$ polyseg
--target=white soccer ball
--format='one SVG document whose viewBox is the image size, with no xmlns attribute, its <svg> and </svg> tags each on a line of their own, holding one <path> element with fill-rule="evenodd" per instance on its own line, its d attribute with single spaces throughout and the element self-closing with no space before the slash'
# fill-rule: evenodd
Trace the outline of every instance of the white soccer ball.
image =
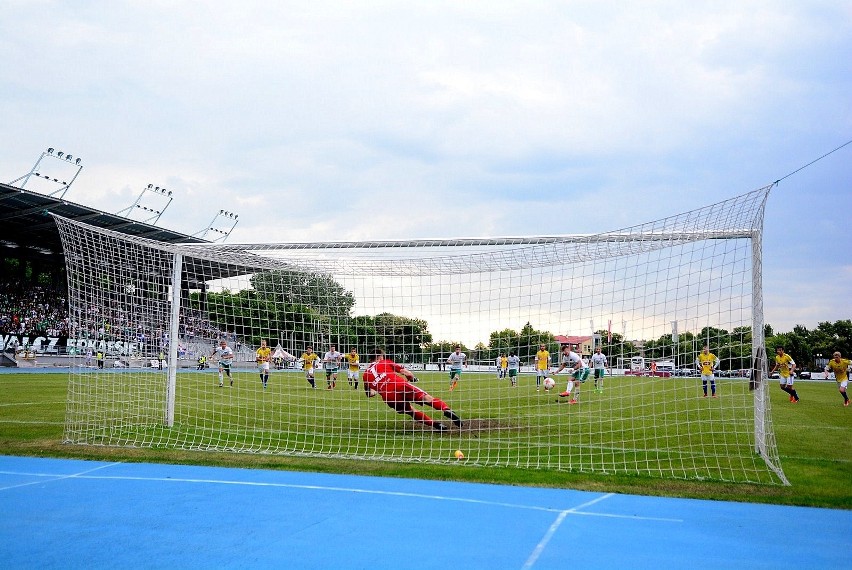
<svg viewBox="0 0 852 570">
<path fill-rule="evenodd" d="M 544 381 L 544 388 L 549 391 L 555 387 L 555 381 L 551 378 L 546 378 Z"/>
</svg>

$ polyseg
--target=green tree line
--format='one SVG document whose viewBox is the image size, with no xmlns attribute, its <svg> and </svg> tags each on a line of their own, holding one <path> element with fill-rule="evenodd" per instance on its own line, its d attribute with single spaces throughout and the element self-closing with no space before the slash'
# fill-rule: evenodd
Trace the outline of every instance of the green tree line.
<svg viewBox="0 0 852 570">
<path fill-rule="evenodd" d="M 300 350 L 312 343 L 319 350 L 332 343 L 345 350 L 354 347 L 362 354 L 379 345 L 402 362 L 437 362 L 445 358 L 457 343 L 472 361 L 488 361 L 513 351 L 524 362 L 530 361 L 542 342 L 553 355 L 560 350 L 553 333 L 535 329 L 529 321 L 518 331 L 508 328 L 491 332 L 488 341 L 469 347 L 459 340 L 434 340 L 426 321 L 385 312 L 375 315 L 353 315 L 355 296 L 327 275 L 315 272 L 277 270 L 257 273 L 251 279 L 252 288 L 237 292 L 224 291 L 206 294 L 206 304 L 198 292 L 190 296 L 191 307 L 203 311 L 217 329 L 238 334 L 249 344 L 257 346 L 262 338 L 276 345 L 279 341 L 291 350 Z M 640 341 L 629 341 L 616 332 L 609 338 L 606 330 L 597 331 L 603 351 L 614 362 L 615 357 L 641 355 L 648 359 L 672 359 L 680 366 L 691 367 L 705 343 L 719 357 L 727 370 L 751 368 L 752 327 L 742 326 L 729 330 L 713 327 L 679 333 L 676 343 L 670 334 Z M 764 329 L 769 357 L 781 345 L 802 368 L 812 368 L 820 358 L 828 358 L 837 349 L 845 355 L 852 354 L 852 321 L 848 319 L 822 323 L 812 330 L 798 324 L 791 332 L 775 333 L 769 324 Z"/>
</svg>

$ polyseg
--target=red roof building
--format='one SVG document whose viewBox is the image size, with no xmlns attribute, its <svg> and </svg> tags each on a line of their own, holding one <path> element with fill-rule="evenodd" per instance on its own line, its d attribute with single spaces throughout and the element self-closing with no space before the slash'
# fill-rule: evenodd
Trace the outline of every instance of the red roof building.
<svg viewBox="0 0 852 570">
<path fill-rule="evenodd" d="M 593 348 L 593 338 L 591 335 L 583 336 L 571 336 L 555 335 L 555 340 L 561 345 L 569 344 L 573 347 L 578 347 L 580 356 L 591 356 Z"/>
</svg>

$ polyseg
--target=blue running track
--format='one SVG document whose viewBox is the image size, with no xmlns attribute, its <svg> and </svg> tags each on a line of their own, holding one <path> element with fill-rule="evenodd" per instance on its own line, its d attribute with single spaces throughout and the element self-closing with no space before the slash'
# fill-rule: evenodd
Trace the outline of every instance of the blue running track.
<svg viewBox="0 0 852 570">
<path fill-rule="evenodd" d="M 311 473 L 152 464 L 116 463 L 0 456 L 0 568 L 286 568 L 443 569 L 652 568 L 659 570 L 674 568 L 851 568 L 848 532 L 852 529 L 851 511 L 620 495 L 578 491 Z"/>
</svg>

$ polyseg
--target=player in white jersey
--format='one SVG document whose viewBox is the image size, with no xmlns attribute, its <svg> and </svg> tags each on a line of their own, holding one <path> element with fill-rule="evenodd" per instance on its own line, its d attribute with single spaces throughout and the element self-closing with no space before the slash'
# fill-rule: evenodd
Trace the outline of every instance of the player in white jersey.
<svg viewBox="0 0 852 570">
<path fill-rule="evenodd" d="M 211 354 L 211 356 L 217 355 L 218 359 L 218 365 L 219 387 L 223 387 L 224 383 L 224 375 L 227 375 L 230 381 L 229 386 L 234 386 L 233 378 L 231 374 L 231 367 L 234 356 L 234 352 L 227 344 L 227 340 L 223 339 L 219 342 L 219 346 L 215 348 Z"/>
<path fill-rule="evenodd" d="M 511 382 L 511 387 L 517 387 L 517 382 L 518 374 L 520 366 L 520 358 L 513 352 L 511 352 L 508 357 L 507 361 L 508 367 L 508 375 Z"/>
<path fill-rule="evenodd" d="M 594 368 L 594 385 L 596 392 L 602 392 L 604 385 L 604 378 L 606 374 L 607 358 L 604 354 L 603 356 L 601 347 L 597 347 L 591 358 L 592 367 Z"/>
<path fill-rule="evenodd" d="M 326 374 L 327 382 L 327 390 L 332 390 L 336 385 L 337 376 L 343 355 L 339 352 L 337 352 L 335 345 L 331 345 L 329 351 L 325 353 L 323 360 L 323 366 Z"/>
<path fill-rule="evenodd" d="M 580 385 L 587 380 L 589 373 L 588 364 L 583 360 L 581 356 L 572 350 L 569 345 L 563 345 L 560 365 L 556 372 L 557 375 L 561 370 L 568 368 L 572 378 L 568 380 L 565 392 L 559 394 L 559 397 L 572 397 L 572 389 L 575 393 L 569 403 L 577 404 L 579 400 L 580 389 Z"/>
<path fill-rule="evenodd" d="M 465 366 L 466 354 L 461 351 L 461 347 L 457 345 L 454 348 L 454 352 L 448 357 L 447 362 L 450 366 L 450 370 L 449 374 L 450 378 L 450 391 L 453 391 L 457 386 L 462 374 L 462 367 Z"/>
</svg>

